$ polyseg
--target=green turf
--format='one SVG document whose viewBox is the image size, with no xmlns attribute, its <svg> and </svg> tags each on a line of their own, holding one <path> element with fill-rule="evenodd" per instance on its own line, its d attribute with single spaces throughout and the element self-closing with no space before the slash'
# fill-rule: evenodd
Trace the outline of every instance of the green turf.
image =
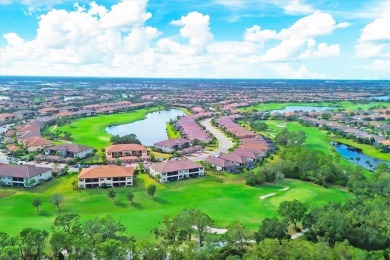
<svg viewBox="0 0 390 260">
<path fill-rule="evenodd" d="M 306 146 L 310 148 L 320 150 L 328 154 L 334 154 L 334 148 L 327 139 L 326 132 L 319 129 L 315 127 L 305 127 L 296 122 L 288 122 L 276 120 L 268 120 L 264 122 L 269 126 L 269 130 L 263 133 L 272 138 L 276 136 L 279 132 L 286 128 L 290 131 L 304 131 L 307 137 L 306 142 Z"/>
<path fill-rule="evenodd" d="M 250 111 L 255 110 L 259 111 L 274 110 L 284 109 L 288 106 L 325 106 L 334 107 L 334 109 L 342 108 L 346 110 L 366 110 L 379 105 L 387 107 L 390 107 L 389 102 L 380 102 L 358 103 L 354 103 L 347 101 L 341 102 L 297 102 L 279 103 L 281 102 L 275 103 L 261 103 L 238 109 L 244 111 Z"/>
<path fill-rule="evenodd" d="M 166 124 L 166 128 L 168 136 L 169 139 L 176 138 L 180 138 L 181 136 L 181 135 L 180 131 L 177 131 L 168 121 Z"/>
<path fill-rule="evenodd" d="M 75 176 L 67 176 L 53 180 L 31 191 L 16 189 L 16 194 L 0 199 L 0 230 L 14 235 L 24 227 L 42 228 L 49 230 L 54 218 L 60 213 L 67 212 L 75 212 L 81 215 L 83 220 L 108 214 L 112 214 L 123 222 L 129 233 L 133 235 L 138 239 L 151 239 L 150 231 L 153 227 L 158 226 L 161 219 L 164 215 L 173 215 L 185 208 L 198 208 L 206 212 L 210 217 L 216 221 L 214 227 L 225 227 L 236 219 L 240 219 L 254 232 L 263 218 L 276 216 L 276 209 L 281 201 L 298 199 L 306 203 L 311 207 L 319 206 L 331 201 L 343 202 L 350 198 L 350 194 L 336 188 L 325 188 L 309 183 L 296 180 L 285 180 L 277 185 L 265 185 L 261 187 L 250 187 L 243 184 L 242 176 L 224 175 L 220 176 L 212 175 L 199 178 L 171 183 L 162 185 L 157 183 L 157 197 L 153 200 L 146 195 L 145 187 L 151 183 L 156 183 L 147 175 L 140 175 L 137 179 L 137 187 L 123 188 L 116 188 L 117 196 L 115 202 L 108 198 L 106 189 L 74 190 L 70 188 Z M 57 210 L 49 201 L 50 195 L 58 192 L 64 195 L 65 201 L 61 206 L 61 210 Z M 44 201 L 39 214 L 31 204 L 32 199 L 38 195 Z M 126 192 L 132 190 L 135 195 L 135 203 L 131 206 L 125 199 Z M 259 197 L 271 193 L 277 194 L 261 201 Z M 291 187 L 286 191 L 278 191 L 285 187 Z"/>
<path fill-rule="evenodd" d="M 73 139 L 72 142 L 74 143 L 81 144 L 94 147 L 99 150 L 104 147 L 108 146 L 110 143 L 110 139 L 111 135 L 105 132 L 104 130 L 107 126 L 112 125 L 123 124 L 130 123 L 135 121 L 144 119 L 146 114 L 152 112 L 160 110 L 158 107 L 153 107 L 149 108 L 139 109 L 134 111 L 122 113 L 106 115 L 101 115 L 79 119 L 74 121 L 69 125 L 62 126 L 55 129 L 63 132 L 66 131 L 70 132 Z"/>
<path fill-rule="evenodd" d="M 390 161 L 390 153 L 381 152 L 377 150 L 373 146 L 365 144 L 360 144 L 352 140 L 344 138 L 332 137 L 331 136 L 332 141 L 343 143 L 348 145 L 356 147 L 362 150 L 364 154 L 379 159 L 387 161 Z"/>
</svg>

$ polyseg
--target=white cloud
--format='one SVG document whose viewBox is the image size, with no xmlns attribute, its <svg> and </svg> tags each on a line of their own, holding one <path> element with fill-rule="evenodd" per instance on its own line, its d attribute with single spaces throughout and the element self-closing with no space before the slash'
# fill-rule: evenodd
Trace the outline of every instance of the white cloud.
<svg viewBox="0 0 390 260">
<path fill-rule="evenodd" d="M 346 28 L 352 25 L 351 23 L 346 22 L 342 22 L 337 24 L 336 23 L 336 28 Z"/>
<path fill-rule="evenodd" d="M 278 40 L 282 40 L 279 44 L 269 49 L 262 55 L 260 59 L 265 62 L 276 61 L 284 61 L 298 59 L 297 54 L 316 37 L 330 34 L 337 28 L 336 23 L 330 14 L 317 11 L 312 14 L 302 18 L 295 22 L 292 26 L 283 29 L 278 32 L 267 30 L 263 30 L 258 26 L 254 26 L 246 30 L 244 37 L 245 40 L 250 41 L 257 41 L 264 42 L 271 39 Z M 319 58 L 324 57 L 335 56 L 339 54 L 340 50 L 338 45 L 327 45 L 325 42 L 319 45 L 317 50 L 309 49 L 302 57 L 314 57 Z"/>
<path fill-rule="evenodd" d="M 309 5 L 301 3 L 301 1 L 299 0 L 290 0 L 288 4 L 283 7 L 285 13 L 294 15 L 303 14 L 309 14 L 313 12 L 314 11 L 312 7 Z"/>
<path fill-rule="evenodd" d="M 262 43 L 271 39 L 275 39 L 278 38 L 278 34 L 276 31 L 270 30 L 261 30 L 261 27 L 257 25 L 255 25 L 250 28 L 246 29 L 244 36 L 244 40 L 250 42 L 262 42 Z"/>
<path fill-rule="evenodd" d="M 299 58 L 321 58 L 339 56 L 340 54 L 340 46 L 336 44 L 334 45 L 329 45 L 326 43 L 321 43 L 317 45 L 314 39 L 309 39 L 307 48 L 304 52 L 300 54 Z"/>
<path fill-rule="evenodd" d="M 210 33 L 209 22 L 209 15 L 204 15 L 198 12 L 192 12 L 184 16 L 182 16 L 180 20 L 170 22 L 174 25 L 181 26 L 180 33 L 182 37 L 188 39 L 191 46 L 195 48 L 197 52 L 203 51 L 207 44 L 213 39 L 213 35 Z"/>
<path fill-rule="evenodd" d="M 356 47 L 357 56 L 362 58 L 383 57 L 390 57 L 390 26 L 389 28 L 390 20 L 390 10 L 386 10 L 381 16 L 365 26 L 361 31 L 361 34 Z"/>
</svg>

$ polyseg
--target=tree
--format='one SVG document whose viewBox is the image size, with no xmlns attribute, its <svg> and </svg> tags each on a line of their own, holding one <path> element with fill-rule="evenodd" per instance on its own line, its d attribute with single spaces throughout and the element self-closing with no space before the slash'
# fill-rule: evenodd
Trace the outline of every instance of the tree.
<svg viewBox="0 0 390 260">
<path fill-rule="evenodd" d="M 134 193 L 130 191 L 130 193 L 129 191 L 126 195 L 127 200 L 131 203 L 133 202 L 134 198 Z"/>
<path fill-rule="evenodd" d="M 290 223 L 294 224 L 294 229 L 298 230 L 297 226 L 297 222 L 301 221 L 303 219 L 308 208 L 306 205 L 301 202 L 297 200 L 292 200 L 294 201 L 284 201 L 280 204 L 278 209 L 278 213 L 285 218 L 288 223 Z"/>
<path fill-rule="evenodd" d="M 227 227 L 227 231 L 224 235 L 224 239 L 225 238 L 227 242 L 234 244 L 238 244 L 240 248 L 242 248 L 245 242 L 249 239 L 250 235 L 248 228 L 241 222 L 237 220 Z"/>
<path fill-rule="evenodd" d="M 62 194 L 56 193 L 57 194 L 53 194 L 51 197 L 51 202 L 59 209 L 60 209 L 59 205 L 64 201 L 64 198 Z"/>
<path fill-rule="evenodd" d="M 267 218 L 263 220 L 257 232 L 255 232 L 255 238 L 257 242 L 259 242 L 267 238 L 281 240 L 290 238 L 290 235 L 288 235 L 288 223 L 280 221 L 276 218 L 272 218 Z"/>
<path fill-rule="evenodd" d="M 122 165 L 122 161 L 118 158 L 116 158 L 115 161 L 115 165 L 117 166 L 121 166 Z"/>
<path fill-rule="evenodd" d="M 196 229 L 199 241 L 200 246 L 203 246 L 203 243 L 205 235 L 208 229 L 213 222 L 213 220 L 205 213 L 197 209 L 190 209 L 190 214 L 194 228 Z"/>
<path fill-rule="evenodd" d="M 114 189 L 109 189 L 107 193 L 108 197 L 113 200 L 115 199 L 116 195 L 116 193 Z"/>
<path fill-rule="evenodd" d="M 152 184 L 150 184 L 147 188 L 147 193 L 149 196 L 153 198 L 154 197 L 157 190 L 157 189 L 156 185 Z"/>
<path fill-rule="evenodd" d="M 45 246 L 45 241 L 49 234 L 48 231 L 31 228 L 24 228 L 20 233 L 18 237 L 18 243 L 20 251 L 21 257 L 23 259 L 42 259 L 43 255 L 43 250 Z"/>
<path fill-rule="evenodd" d="M 37 209 L 35 210 L 39 211 L 39 206 L 42 204 L 42 200 L 39 198 L 34 198 L 32 202 L 32 205 Z"/>
</svg>

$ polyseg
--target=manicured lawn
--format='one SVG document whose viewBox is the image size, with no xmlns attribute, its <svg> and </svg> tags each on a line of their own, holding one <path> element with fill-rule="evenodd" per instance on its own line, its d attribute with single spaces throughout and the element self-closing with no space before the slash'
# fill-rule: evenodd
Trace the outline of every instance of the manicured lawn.
<svg viewBox="0 0 390 260">
<path fill-rule="evenodd" d="M 182 137 L 181 136 L 181 133 L 174 128 L 168 121 L 166 124 L 166 128 L 168 136 L 169 139 L 178 138 Z"/>
<path fill-rule="evenodd" d="M 345 202 L 352 195 L 336 188 L 324 188 L 313 184 L 295 180 L 284 180 L 276 185 L 265 185 L 261 187 L 250 187 L 243 184 L 242 176 L 224 175 L 211 175 L 200 178 L 166 184 L 162 185 L 157 183 L 147 175 L 141 175 L 137 177 L 137 187 L 125 188 L 116 188 L 117 195 L 115 201 L 108 198 L 107 190 L 101 189 L 79 190 L 72 190 L 71 183 L 77 177 L 73 175 L 56 179 L 33 190 L 10 189 L 17 193 L 0 199 L 0 230 L 12 234 L 16 234 L 24 227 L 32 227 L 50 230 L 53 220 L 59 213 L 68 212 L 75 212 L 81 215 L 83 220 L 110 214 L 123 222 L 127 229 L 128 233 L 133 235 L 138 239 L 152 239 L 150 232 L 152 228 L 158 226 L 161 219 L 164 215 L 173 215 L 185 208 L 198 208 L 209 214 L 211 218 L 215 220 L 215 227 L 225 227 L 237 219 L 243 221 L 252 231 L 256 230 L 262 219 L 275 216 L 278 205 L 285 200 L 299 199 L 312 207 L 320 206 L 330 201 Z M 50 203 L 50 196 L 55 193 L 62 193 L 65 199 L 60 211 L 54 205 Z M 145 187 L 154 182 L 157 186 L 157 197 L 153 199 L 146 196 Z M 38 196 L 44 200 L 40 212 L 36 211 L 31 202 L 33 198 Z M 133 191 L 135 195 L 134 204 L 126 202 L 125 196 L 128 191 Z M 276 195 L 262 200 L 258 197 L 274 192 Z M 286 187 L 290 188 L 285 191 L 279 191 Z"/>
<path fill-rule="evenodd" d="M 157 107 L 150 108 L 146 108 L 124 113 L 113 114 L 109 115 L 102 115 L 84 118 L 73 121 L 70 125 L 61 126 L 56 128 L 62 132 L 66 131 L 70 132 L 73 139 L 72 142 L 74 143 L 81 144 L 94 147 L 99 150 L 109 145 L 111 135 L 105 132 L 104 130 L 107 126 L 112 125 L 116 125 L 121 124 L 130 123 L 135 121 L 144 119 L 146 114 L 152 112 L 158 111 L 160 109 Z"/>
<path fill-rule="evenodd" d="M 344 138 L 335 137 L 331 137 L 332 141 L 343 143 L 348 145 L 356 147 L 362 150 L 366 155 L 379 159 L 390 161 L 390 153 L 384 153 L 377 150 L 372 146 L 370 145 L 364 144 L 360 144 L 352 140 Z"/>
<path fill-rule="evenodd" d="M 327 154 L 334 154 L 334 149 L 328 140 L 325 131 L 320 130 L 315 127 L 305 127 L 296 122 L 290 122 L 275 120 L 268 120 L 264 122 L 269 126 L 269 130 L 263 133 L 272 138 L 276 136 L 279 132 L 286 128 L 290 131 L 304 131 L 307 137 L 306 142 L 306 146 L 310 148 L 320 150 Z"/>
<path fill-rule="evenodd" d="M 286 108 L 288 106 L 324 106 L 335 107 L 335 109 L 342 108 L 346 110 L 366 110 L 379 105 L 387 107 L 390 107 L 390 104 L 387 102 L 374 102 L 364 103 L 358 104 L 360 103 L 354 103 L 347 101 L 341 102 L 311 102 L 313 103 L 306 102 L 302 102 L 274 103 L 261 103 L 247 107 L 238 109 L 244 111 L 251 111 L 254 109 L 258 111 L 273 110 L 277 110 Z"/>
</svg>

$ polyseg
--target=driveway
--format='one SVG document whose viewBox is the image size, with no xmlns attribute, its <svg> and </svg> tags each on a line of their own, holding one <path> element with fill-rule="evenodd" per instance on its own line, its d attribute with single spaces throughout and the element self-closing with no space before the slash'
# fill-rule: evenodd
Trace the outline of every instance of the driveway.
<svg viewBox="0 0 390 260">
<path fill-rule="evenodd" d="M 213 126 L 211 124 L 211 118 L 201 121 L 200 124 L 202 125 L 212 134 L 219 140 L 220 145 L 217 150 L 212 153 L 215 154 L 226 153 L 230 147 L 234 146 L 233 145 L 232 141 L 219 130 Z"/>
</svg>

